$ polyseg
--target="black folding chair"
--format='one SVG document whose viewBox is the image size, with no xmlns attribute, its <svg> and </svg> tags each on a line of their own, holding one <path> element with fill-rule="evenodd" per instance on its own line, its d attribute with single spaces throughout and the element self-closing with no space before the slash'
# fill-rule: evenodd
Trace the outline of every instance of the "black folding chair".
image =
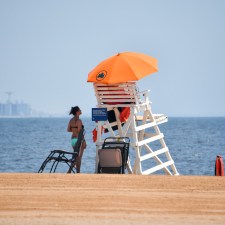
<svg viewBox="0 0 225 225">
<path fill-rule="evenodd" d="M 42 164 L 38 172 L 38 173 L 42 173 L 45 169 L 48 163 L 49 164 L 50 162 L 50 173 L 55 173 L 59 163 L 63 163 L 67 165 L 68 165 L 69 169 L 68 169 L 67 173 L 71 173 L 71 172 L 75 173 L 76 172 L 75 170 L 76 160 L 79 154 L 84 138 L 85 130 L 83 129 L 82 128 L 78 135 L 78 139 L 76 144 L 74 148 L 74 152 L 70 152 L 63 150 L 52 150 Z"/>
<path fill-rule="evenodd" d="M 98 169 L 98 173 L 111 173 L 124 174 L 126 169 L 129 152 L 129 147 L 130 139 L 127 137 L 109 137 L 105 139 L 101 149 L 99 149 L 98 154 L 99 158 Z"/>
</svg>

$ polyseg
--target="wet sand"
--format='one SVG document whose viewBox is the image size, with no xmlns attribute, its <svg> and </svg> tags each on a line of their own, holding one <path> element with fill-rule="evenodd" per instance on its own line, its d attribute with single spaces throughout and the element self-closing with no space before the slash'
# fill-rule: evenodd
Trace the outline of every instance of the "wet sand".
<svg viewBox="0 0 225 225">
<path fill-rule="evenodd" d="M 124 225 L 131 224 L 169 224 L 202 224 L 206 225 L 211 224 L 225 224 L 225 177 L 193 176 L 165 176 L 117 175 L 83 174 L 26 174 L 0 173 L 0 225 L 5 224 L 9 225 L 13 224 L 32 225 L 43 224 L 41 225 L 52 224 L 77 224 L 81 225 L 86 224 L 100 225 L 102 224 L 115 225 L 120 224 Z"/>
</svg>

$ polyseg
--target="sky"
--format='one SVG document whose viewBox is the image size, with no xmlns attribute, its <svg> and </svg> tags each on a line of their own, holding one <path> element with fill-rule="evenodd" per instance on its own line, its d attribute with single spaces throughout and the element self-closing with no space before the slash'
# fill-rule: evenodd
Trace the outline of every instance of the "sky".
<svg viewBox="0 0 225 225">
<path fill-rule="evenodd" d="M 60 0 L 42 0 L 38 1 L 30 0 L 0 0 L 0 102 L 6 102 L 8 90 L 13 92 L 11 101 L 22 101 L 31 105 L 33 109 L 54 115 L 67 115 L 71 107 L 77 105 L 82 109 L 83 115 L 91 117 L 91 109 L 97 105 L 92 83 L 87 83 L 88 73 L 99 63 L 105 59 L 120 52 L 137 52 L 149 55 L 157 59 L 159 71 L 138 81 L 137 85 L 141 91 L 149 89 L 153 113 L 161 113 L 171 116 L 225 116 L 225 24 L 225 0 L 116 0 L 111 1 L 97 0 Z"/>
</svg>

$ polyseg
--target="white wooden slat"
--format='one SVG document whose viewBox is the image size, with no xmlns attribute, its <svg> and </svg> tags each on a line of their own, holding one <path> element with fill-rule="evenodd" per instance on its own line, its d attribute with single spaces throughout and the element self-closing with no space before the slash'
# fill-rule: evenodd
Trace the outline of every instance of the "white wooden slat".
<svg viewBox="0 0 225 225">
<path fill-rule="evenodd" d="M 163 163 L 160 159 L 161 158 L 158 158 L 157 154 L 156 157 L 155 155 L 153 159 L 154 159 L 159 165 Z M 172 175 L 171 174 L 170 170 L 166 167 L 163 168 L 164 172 L 168 175 Z M 150 147 L 150 146 L 146 144 L 145 147 L 146 148 L 148 148 L 146 149 L 150 152 L 148 153 L 153 153 L 153 151 Z M 168 159 L 168 161 L 173 159 L 171 158 L 166 158 Z M 168 153 L 167 151 L 166 154 Z M 164 147 L 166 147 L 165 145 Z"/>
<path fill-rule="evenodd" d="M 122 98 L 120 97 L 127 98 L 135 98 L 135 95 L 123 93 L 119 94 L 118 93 L 114 94 L 113 93 L 110 93 L 106 94 L 99 94 L 97 95 L 101 98 Z"/>
<path fill-rule="evenodd" d="M 149 153 L 140 157 L 140 161 L 143 161 L 151 158 L 166 152 L 168 151 L 168 148 L 166 147 L 155 151 L 151 153 Z"/>
<path fill-rule="evenodd" d="M 111 123 L 109 123 L 109 121 L 104 122 L 108 125 L 107 126 L 103 128 L 107 128 L 111 135 L 111 136 L 115 136 L 115 134 L 112 128 L 113 126 L 117 125 L 117 122 Z"/>
<path fill-rule="evenodd" d="M 146 129 L 152 127 L 156 125 L 156 122 L 150 122 L 152 123 L 147 123 L 143 125 L 140 125 L 134 128 L 136 129 L 134 130 L 138 131 Z"/>
<path fill-rule="evenodd" d="M 155 137 L 157 134 L 155 133 L 144 133 L 144 137 L 147 138 Z"/>
<path fill-rule="evenodd" d="M 136 82 L 122 82 L 124 83 L 110 84 L 105 84 L 95 83 L 94 86 L 99 87 L 112 87 L 112 86 L 116 87 L 120 86 L 118 87 L 129 86 L 135 86 Z"/>
<path fill-rule="evenodd" d="M 99 98 L 104 99 L 117 99 L 121 98 L 128 99 L 135 99 L 135 96 L 131 95 L 123 95 L 125 94 L 121 95 L 123 94 L 119 95 L 113 95 L 109 94 L 111 95 L 99 95 L 98 94 Z"/>
<path fill-rule="evenodd" d="M 116 102 L 123 103 L 133 103 L 134 105 L 135 102 L 131 100 L 133 99 L 100 99 L 100 102 L 104 104 L 105 104 L 105 103 L 110 105 L 112 103 L 118 103 Z M 129 104 L 127 104 L 127 107 L 129 107 Z"/>
<path fill-rule="evenodd" d="M 136 93 L 136 91 L 135 91 L 131 88 L 123 87 L 120 87 L 116 88 L 96 88 L 97 91 L 101 93 L 102 92 L 109 92 L 113 91 L 118 92 L 129 92 Z"/>
<path fill-rule="evenodd" d="M 102 108 L 108 108 L 106 109 L 110 108 L 114 107 L 112 108 L 117 107 L 128 107 L 128 104 L 121 104 L 123 103 L 115 104 L 117 103 L 113 104 L 104 104 L 100 102 L 97 103 L 101 103 L 97 105 L 97 107 Z M 136 103 L 129 103 L 129 107 L 137 106 L 136 105 Z M 144 105 L 143 103 L 142 105 Z"/>
<path fill-rule="evenodd" d="M 112 99 L 108 98 L 110 99 L 99 99 L 100 103 L 105 104 L 118 103 L 116 102 L 124 103 L 128 104 L 127 107 L 129 107 L 129 102 L 130 103 L 134 104 L 135 102 L 135 100 L 133 99 L 123 99 L 125 98 Z"/>
<path fill-rule="evenodd" d="M 166 162 L 151 168 L 142 172 L 143 175 L 148 175 L 164 168 L 170 166 L 174 164 L 174 162 L 175 161 L 171 160 Z"/>
<path fill-rule="evenodd" d="M 156 122 L 156 125 L 160 125 L 160 124 L 168 122 L 168 118 L 165 116 L 159 119 L 158 118 L 154 118 Z M 143 116 L 137 116 L 137 121 L 142 121 L 143 120 Z M 147 121 L 150 121 L 149 117 L 148 119 L 147 117 Z"/>
<path fill-rule="evenodd" d="M 123 128 L 123 134 L 124 138 L 126 136 L 128 136 L 128 131 L 131 125 L 131 118 L 129 115 L 129 117 L 125 124 Z"/>
<path fill-rule="evenodd" d="M 114 99 L 123 98 L 130 99 L 134 99 L 136 98 L 132 95 L 100 95 L 98 96 L 102 99 L 109 99 L 107 98 Z"/>
<path fill-rule="evenodd" d="M 98 94 L 101 95 L 108 94 L 106 95 L 111 94 L 116 95 L 117 94 L 132 95 L 136 94 L 132 91 L 118 90 L 108 90 L 106 91 L 98 91 Z"/>
<path fill-rule="evenodd" d="M 108 128 L 108 124 L 110 124 L 110 127 L 116 126 L 117 124 L 116 120 L 115 122 L 109 123 L 109 122 L 102 127 L 107 128 Z"/>
<path fill-rule="evenodd" d="M 127 101 L 130 100 L 131 101 L 132 99 L 132 102 L 136 100 L 133 98 L 122 98 L 124 97 L 120 98 L 112 98 L 100 97 L 99 99 L 103 101 L 106 100 L 104 101 L 110 102 L 111 99 L 113 101 L 111 102 L 116 102 L 116 100 L 120 100 L 119 101 L 123 100 L 123 99 Z"/>
<path fill-rule="evenodd" d="M 116 95 L 109 94 L 107 95 L 99 95 L 98 94 L 99 98 L 106 99 L 116 99 L 121 98 L 130 99 L 128 98 L 132 99 L 135 99 L 135 96 L 133 95 L 128 95 L 124 94 Z"/>
<path fill-rule="evenodd" d="M 133 81 L 129 82 L 125 82 L 110 84 L 98 83 L 94 83 L 94 85 L 99 86 L 106 86 L 111 85 L 109 86 L 117 85 L 121 85 L 132 84 L 136 82 L 131 82 Z"/>
<path fill-rule="evenodd" d="M 137 92 L 132 89 L 134 88 L 128 87 L 106 87 L 102 88 L 101 86 L 101 88 L 97 87 L 96 89 L 98 92 L 102 92 L 107 91 L 105 92 L 110 91 L 117 91 L 115 92 L 120 91 L 124 91 Z"/>
<path fill-rule="evenodd" d="M 158 122 L 157 120 L 156 124 L 158 125 L 168 122 L 168 119 L 164 119 L 166 120 L 162 120 Z"/>
<path fill-rule="evenodd" d="M 163 138 L 165 136 L 161 133 L 158 135 L 154 135 L 153 137 L 149 138 L 146 139 L 138 142 L 137 145 L 140 146 L 144 145 L 145 144 L 150 143 Z"/>
<path fill-rule="evenodd" d="M 117 86 L 119 87 L 97 87 L 97 90 L 101 92 L 102 91 L 111 91 L 109 90 L 121 91 L 121 89 L 124 91 L 133 91 L 131 87 L 125 86 L 127 87 L 121 87 Z"/>
</svg>

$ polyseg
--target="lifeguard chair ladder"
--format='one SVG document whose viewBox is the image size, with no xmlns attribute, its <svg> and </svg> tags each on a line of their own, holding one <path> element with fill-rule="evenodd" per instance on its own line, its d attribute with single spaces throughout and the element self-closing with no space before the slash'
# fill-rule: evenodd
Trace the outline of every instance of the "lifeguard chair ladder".
<svg viewBox="0 0 225 225">
<path fill-rule="evenodd" d="M 98 150 L 101 149 L 103 142 L 102 135 L 103 137 L 102 129 L 103 127 L 109 131 L 107 135 L 114 137 L 129 137 L 131 140 L 130 145 L 134 150 L 135 154 L 132 160 L 132 149 L 128 161 L 128 171 L 129 173 L 146 175 L 154 173 L 157 171 L 162 170 L 169 175 L 179 175 L 176 168 L 173 160 L 171 156 L 164 140 L 164 135 L 160 131 L 158 125 L 167 121 L 167 117 L 161 114 L 152 114 L 150 103 L 148 95 L 150 91 L 138 92 L 135 82 L 126 82 L 128 83 L 110 84 L 106 84 L 94 83 L 94 88 L 97 101 L 97 107 L 102 108 L 107 108 L 107 111 L 114 110 L 116 121 L 111 123 L 108 121 L 98 121 L 97 124 L 96 159 L 96 170 L 97 172 L 98 158 Z M 129 108 L 130 114 L 126 122 L 123 124 L 120 119 L 121 113 L 118 108 Z M 119 127 L 117 131 L 112 128 L 115 126 Z"/>
</svg>

